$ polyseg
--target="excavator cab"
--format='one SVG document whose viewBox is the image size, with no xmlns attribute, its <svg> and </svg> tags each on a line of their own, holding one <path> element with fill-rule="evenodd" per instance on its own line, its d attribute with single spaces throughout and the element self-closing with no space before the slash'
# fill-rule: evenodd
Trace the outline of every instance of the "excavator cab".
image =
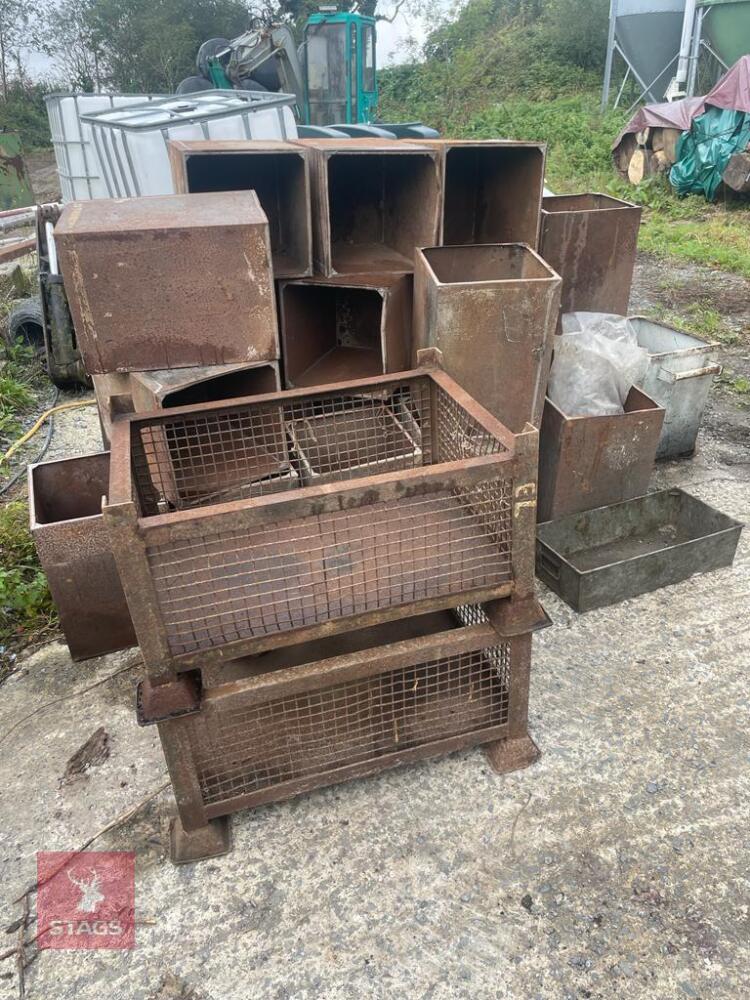
<svg viewBox="0 0 750 1000">
<path fill-rule="evenodd" d="M 374 18 L 354 13 L 331 11 L 321 8 L 320 12 L 310 16 L 305 26 L 301 52 L 304 88 L 304 104 L 303 115 L 306 125 L 322 126 L 338 123 L 354 124 L 371 122 L 377 105 L 376 62 L 376 27 Z"/>
</svg>

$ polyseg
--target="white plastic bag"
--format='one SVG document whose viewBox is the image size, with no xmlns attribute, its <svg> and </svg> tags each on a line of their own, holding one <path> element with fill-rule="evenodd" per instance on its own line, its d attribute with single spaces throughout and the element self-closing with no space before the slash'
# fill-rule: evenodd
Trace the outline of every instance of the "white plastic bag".
<svg viewBox="0 0 750 1000">
<path fill-rule="evenodd" d="M 623 412 L 623 406 L 631 386 L 639 384 L 645 375 L 649 360 L 648 352 L 638 346 L 636 332 L 626 317 L 609 314 L 579 312 L 562 315 L 562 336 L 555 337 L 553 362 L 549 378 L 548 396 L 566 416 L 599 415 L 611 415 Z"/>
</svg>

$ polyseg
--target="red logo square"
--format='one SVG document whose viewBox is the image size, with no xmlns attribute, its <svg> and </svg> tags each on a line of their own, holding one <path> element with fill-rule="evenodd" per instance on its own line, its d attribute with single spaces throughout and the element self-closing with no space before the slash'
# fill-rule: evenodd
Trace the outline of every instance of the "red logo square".
<svg viewBox="0 0 750 1000">
<path fill-rule="evenodd" d="M 133 852 L 37 852 L 37 897 L 38 937 L 37 944 L 40 949 L 131 949 L 135 946 L 135 856 Z"/>
</svg>

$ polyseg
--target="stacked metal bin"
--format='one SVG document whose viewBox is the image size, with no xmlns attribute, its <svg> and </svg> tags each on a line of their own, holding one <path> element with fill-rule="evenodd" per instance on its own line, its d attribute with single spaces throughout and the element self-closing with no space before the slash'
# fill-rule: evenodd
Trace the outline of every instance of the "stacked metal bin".
<svg viewBox="0 0 750 1000">
<path fill-rule="evenodd" d="M 390 376 L 129 417 L 114 424 L 112 473 L 104 517 L 148 673 L 140 692 L 141 721 L 158 723 L 180 814 L 171 840 L 174 860 L 192 860 L 228 849 L 228 827 L 217 818 L 249 805 L 284 798 L 309 788 L 470 744 L 492 743 L 497 768 L 519 767 L 536 756 L 526 730 L 530 630 L 544 620 L 533 598 L 537 432 L 531 427 L 514 436 L 439 369 L 425 368 Z"/>
</svg>

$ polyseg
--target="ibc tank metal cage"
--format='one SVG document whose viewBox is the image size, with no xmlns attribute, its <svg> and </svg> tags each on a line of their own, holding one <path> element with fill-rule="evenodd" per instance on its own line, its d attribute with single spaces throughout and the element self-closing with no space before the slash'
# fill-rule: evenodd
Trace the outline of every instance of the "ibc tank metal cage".
<svg viewBox="0 0 750 1000">
<path fill-rule="evenodd" d="M 532 427 L 513 435 L 439 370 L 422 370 L 343 383 L 316 391 L 300 390 L 127 417 L 113 427 L 110 498 L 103 508 L 145 662 L 152 673 L 195 666 L 441 608 L 529 592 L 533 585 L 537 434 Z"/>
</svg>

